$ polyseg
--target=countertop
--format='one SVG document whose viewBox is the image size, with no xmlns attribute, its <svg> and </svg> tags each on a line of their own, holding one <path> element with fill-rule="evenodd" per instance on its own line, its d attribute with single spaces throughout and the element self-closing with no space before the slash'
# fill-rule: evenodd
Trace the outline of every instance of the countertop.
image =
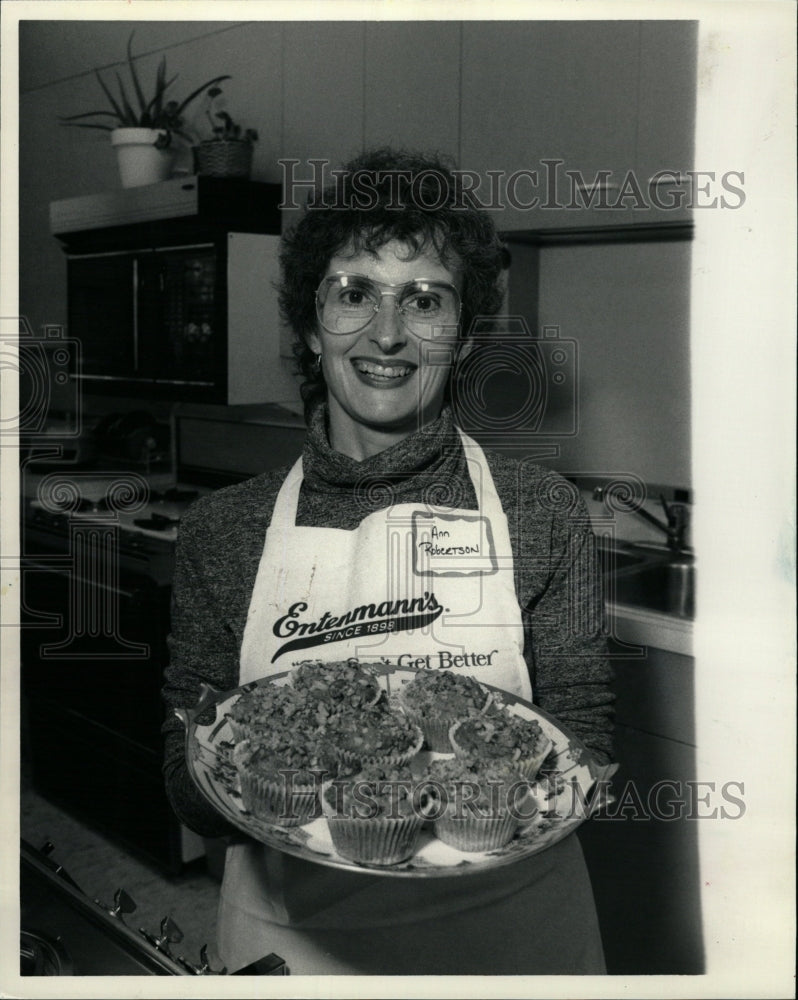
<svg viewBox="0 0 798 1000">
<path fill-rule="evenodd" d="M 693 656 L 693 621 L 673 615 L 664 614 L 641 607 L 617 604 L 607 604 L 608 623 L 612 630 L 613 637 L 622 642 L 637 645 L 648 646 L 688 656 Z"/>
</svg>

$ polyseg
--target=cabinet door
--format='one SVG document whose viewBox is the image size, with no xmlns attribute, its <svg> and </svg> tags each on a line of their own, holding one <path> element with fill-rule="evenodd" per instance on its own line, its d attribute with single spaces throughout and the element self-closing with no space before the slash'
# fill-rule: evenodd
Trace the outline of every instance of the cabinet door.
<svg viewBox="0 0 798 1000">
<path fill-rule="evenodd" d="M 697 820 L 689 818 L 692 791 L 687 782 L 695 779 L 695 748 L 620 725 L 616 731 L 616 751 L 621 766 L 612 783 L 620 811 L 592 819 L 578 830 L 593 885 L 609 974 L 621 975 L 689 975 L 704 972 L 700 895 L 701 891 Z M 669 782 L 658 792 L 658 782 Z M 672 809 L 675 818 L 665 818 Z"/>
<path fill-rule="evenodd" d="M 697 60 L 697 22 L 693 21 L 641 22 L 640 45 L 641 49 L 637 146 L 637 173 L 647 195 L 647 207 L 636 211 L 636 223 L 672 223 L 688 221 L 691 217 L 691 188 L 688 182 L 675 180 L 694 168 Z"/>
<path fill-rule="evenodd" d="M 609 974 L 697 974 L 703 971 L 698 834 L 692 782 L 696 782 L 696 754 L 693 721 L 693 658 L 649 647 L 644 658 L 612 660 L 616 698 L 615 757 L 620 767 L 611 784 L 616 800 L 604 816 L 596 817 L 582 827 L 579 834 L 586 856 L 597 905 Z"/>
<path fill-rule="evenodd" d="M 95 548 L 85 556 L 89 569 L 85 580 L 75 569 L 62 566 L 43 570 L 28 562 L 24 563 L 21 646 L 21 690 L 24 707 L 22 740 L 31 768 L 34 787 L 41 793 L 165 870 L 176 873 L 180 868 L 180 826 L 168 802 L 163 784 L 161 726 L 165 715 L 160 693 L 167 656 L 166 639 L 169 621 L 169 589 L 126 574 L 122 583 L 109 588 L 110 563 L 95 577 L 90 570 L 105 553 Z"/>
<path fill-rule="evenodd" d="M 503 230 L 568 229 L 632 223 L 634 211 L 627 200 L 616 209 L 595 206 L 617 204 L 625 175 L 635 166 L 640 25 L 633 21 L 511 22 L 467 22 L 463 26 L 461 167 L 486 174 L 497 170 L 498 197 L 497 226 Z M 604 178 L 604 186 L 597 191 L 592 202 L 579 185 Z"/>
<path fill-rule="evenodd" d="M 644 657 L 623 659 L 619 657 L 613 660 L 614 681 L 613 688 L 616 694 L 615 715 L 616 723 L 650 733 L 691 746 L 695 746 L 694 700 L 694 661 L 692 657 L 652 647 L 644 647 Z M 613 644 L 613 650 L 617 652 L 619 648 Z"/>
<path fill-rule="evenodd" d="M 359 22 L 306 22 L 286 23 L 284 38 L 284 117 L 283 157 L 298 161 L 288 178 L 297 181 L 294 189 L 287 184 L 283 194 L 287 201 L 303 206 L 317 170 L 330 182 L 329 169 L 337 167 L 360 151 L 363 145 L 364 73 L 364 25 Z M 295 222 L 298 210 L 286 209 L 283 215 L 283 229 Z M 309 160 L 325 160 L 325 166 L 312 167 Z"/>
<path fill-rule="evenodd" d="M 27 716 L 32 731 L 40 734 L 33 744 L 31 765 L 34 788 L 47 798 L 165 872 L 176 875 L 181 869 L 181 828 L 166 796 L 162 771 L 162 753 L 130 742 L 106 726 L 80 716 L 55 701 L 42 699 L 29 703 Z"/>
<path fill-rule="evenodd" d="M 83 377 L 90 381 L 109 377 L 130 378 L 136 376 L 136 360 L 134 346 L 134 256 L 126 253 L 100 255 L 68 259 L 69 301 L 69 335 L 79 341 Z"/>
<path fill-rule="evenodd" d="M 76 548 L 81 543 L 86 567 L 83 572 L 75 565 L 43 568 L 34 561 L 24 563 L 21 647 L 21 678 L 23 692 L 34 702 L 44 698 L 79 716 L 111 729 L 122 738 L 157 753 L 162 746 L 160 730 L 164 712 L 160 696 L 164 668 L 168 660 L 166 641 L 169 625 L 169 591 L 144 578 L 126 575 L 122 584 L 108 585 L 114 574 L 115 552 L 108 550 L 109 540 L 90 541 L 94 529 L 83 530 L 71 539 Z"/>
<path fill-rule="evenodd" d="M 453 22 L 407 21 L 403 22 L 370 22 L 365 28 L 365 105 L 364 138 L 366 147 L 385 145 L 424 151 L 437 150 L 458 159 L 459 144 L 460 24 Z"/>
</svg>

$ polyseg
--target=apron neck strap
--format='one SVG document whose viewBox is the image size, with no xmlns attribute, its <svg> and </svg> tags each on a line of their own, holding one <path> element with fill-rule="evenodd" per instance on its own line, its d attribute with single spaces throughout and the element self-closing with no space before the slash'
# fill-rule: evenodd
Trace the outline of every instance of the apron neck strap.
<svg viewBox="0 0 798 1000">
<path fill-rule="evenodd" d="M 473 439 L 457 427 L 466 460 L 466 467 L 472 483 L 479 507 L 482 506 L 481 498 L 497 496 L 492 475 L 482 447 Z M 280 489 L 274 506 L 273 523 L 295 525 L 300 491 L 303 479 L 303 460 L 301 456 L 290 470 Z M 480 470 L 475 477 L 476 469 Z"/>
</svg>

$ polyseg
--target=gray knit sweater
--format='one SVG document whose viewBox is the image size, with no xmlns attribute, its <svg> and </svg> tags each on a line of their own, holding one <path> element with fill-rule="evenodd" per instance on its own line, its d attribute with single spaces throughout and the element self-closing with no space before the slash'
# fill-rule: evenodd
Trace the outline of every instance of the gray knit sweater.
<svg viewBox="0 0 798 1000">
<path fill-rule="evenodd" d="M 525 630 L 525 655 L 536 703 L 580 737 L 601 764 L 610 760 L 612 704 L 610 664 L 603 632 L 602 592 L 589 516 L 577 492 L 564 478 L 535 464 L 488 452 L 488 464 L 508 522 L 515 567 L 516 589 Z M 238 686 L 240 651 L 250 599 L 276 497 L 288 470 L 281 468 L 195 501 L 181 522 L 173 589 L 170 658 L 162 694 L 168 707 L 189 707 L 197 702 L 201 681 L 225 691 Z M 361 463 L 331 450 L 327 439 L 325 406 L 313 411 L 303 452 L 304 477 L 297 512 L 298 526 L 355 529 L 364 517 L 393 503 L 430 503 L 474 510 L 478 506 L 461 443 L 448 408 L 435 423 Z M 185 824 L 205 836 L 221 836 L 233 832 L 195 788 L 186 767 L 183 725 L 170 713 L 164 725 L 166 789 L 176 813 Z"/>
</svg>

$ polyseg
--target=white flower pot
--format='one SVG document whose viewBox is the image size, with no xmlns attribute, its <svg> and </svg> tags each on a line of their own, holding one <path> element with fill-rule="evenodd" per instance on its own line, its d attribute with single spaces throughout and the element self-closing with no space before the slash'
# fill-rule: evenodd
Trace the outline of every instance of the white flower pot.
<svg viewBox="0 0 798 1000">
<path fill-rule="evenodd" d="M 169 147 L 160 149 L 155 145 L 160 135 L 165 134 L 164 130 L 145 128 L 120 128 L 111 132 L 111 144 L 116 149 L 122 187 L 128 188 L 155 183 L 168 179 L 171 173 L 173 157 L 173 150 Z"/>
</svg>

